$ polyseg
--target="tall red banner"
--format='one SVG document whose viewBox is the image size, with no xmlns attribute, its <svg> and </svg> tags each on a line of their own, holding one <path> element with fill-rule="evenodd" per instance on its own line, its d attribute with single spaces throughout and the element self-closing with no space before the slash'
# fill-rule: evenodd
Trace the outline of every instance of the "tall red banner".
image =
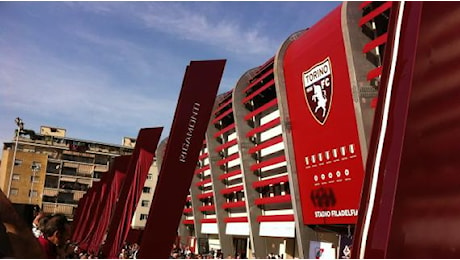
<svg viewBox="0 0 460 260">
<path fill-rule="evenodd" d="M 84 202 L 81 216 L 78 221 L 76 231 L 73 237 L 75 242 L 80 243 L 86 236 L 89 231 L 89 227 L 93 219 L 91 216 L 95 208 L 94 205 L 97 204 L 99 192 L 100 185 L 99 181 L 90 188 L 86 194 L 86 198 Z M 86 250 L 86 245 L 82 248 Z"/>
<path fill-rule="evenodd" d="M 106 241 L 103 247 L 102 252 L 104 257 L 117 258 L 121 250 L 123 243 L 126 239 L 130 228 L 133 215 L 142 192 L 143 187 L 149 170 L 152 164 L 155 153 L 161 134 L 163 127 L 149 128 L 141 129 L 136 140 L 136 144 L 129 164 L 125 181 L 111 221 Z"/>
<path fill-rule="evenodd" d="M 88 223 L 88 228 L 89 232 L 85 233 L 78 246 L 89 251 L 90 252 L 94 252 L 89 249 L 92 239 L 95 234 L 95 230 L 99 223 L 99 218 L 101 214 L 108 192 L 108 185 L 110 180 L 113 179 L 114 173 L 114 168 L 112 167 L 108 172 L 104 173 L 99 183 L 99 189 L 97 192 L 96 197 L 92 205 L 93 211 L 91 212 L 90 223 Z"/>
<path fill-rule="evenodd" d="M 216 60 L 212 61 L 192 61 L 186 70 L 182 87 L 174 117 L 159 176 L 147 222 L 143 235 L 138 258 L 144 258 L 165 259 L 169 256 L 172 245 L 175 239 L 183 208 L 191 183 L 201 147 L 203 142 L 225 65 L 226 60 Z"/>
<path fill-rule="evenodd" d="M 292 137 L 303 215 L 304 224 L 349 224 L 356 223 L 361 189 L 363 180 L 363 164 L 351 86 L 343 38 L 340 6 L 290 44 L 287 50 L 283 61 L 287 100 L 292 129 Z"/>
<path fill-rule="evenodd" d="M 95 215 L 97 225 L 96 225 L 93 236 L 88 248 L 88 251 L 98 255 L 105 233 L 106 235 L 107 228 L 113 215 L 114 209 L 120 193 L 122 186 L 124 182 L 131 155 L 126 155 L 124 156 L 119 156 L 114 159 L 113 166 L 113 174 L 112 178 L 108 180 L 108 189 L 106 192 L 105 196 L 101 201 L 101 210 L 100 215 Z"/>
<path fill-rule="evenodd" d="M 72 236 L 71 240 L 75 242 L 77 241 L 76 237 L 77 239 L 79 232 L 80 227 L 81 229 L 80 221 L 82 217 L 81 217 L 83 213 L 84 209 L 83 209 L 87 199 L 87 194 L 89 193 L 87 193 L 83 195 L 83 196 L 78 202 L 78 203 L 74 216 L 72 223 Z"/>
</svg>

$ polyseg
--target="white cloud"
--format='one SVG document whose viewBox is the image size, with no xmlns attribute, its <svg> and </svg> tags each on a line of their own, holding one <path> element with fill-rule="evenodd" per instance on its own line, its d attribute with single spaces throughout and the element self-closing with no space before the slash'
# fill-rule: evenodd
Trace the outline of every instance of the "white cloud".
<svg viewBox="0 0 460 260">
<path fill-rule="evenodd" d="M 109 59 L 125 64 L 139 72 L 144 74 L 151 72 L 151 65 L 144 55 L 147 53 L 156 54 L 150 50 L 148 50 L 140 45 L 125 39 L 105 36 L 91 32 L 88 30 L 77 30 L 72 28 L 73 35 L 78 37 L 93 46 L 93 51 L 98 49 L 103 50 L 103 55 L 110 56 Z M 80 48 L 84 49 L 89 47 L 85 46 Z"/>
<path fill-rule="evenodd" d="M 81 10 L 82 9 L 86 11 L 96 13 L 100 15 L 108 14 L 112 13 L 118 9 L 117 7 L 119 3 L 113 2 L 100 2 L 96 1 L 88 3 L 82 2 L 67 1 L 63 1 L 62 3 L 71 8 L 79 9 Z"/>
<path fill-rule="evenodd" d="M 50 118 L 51 122 L 41 122 L 41 124 L 54 124 L 54 122 L 60 122 L 70 126 L 83 129 L 93 129 L 107 127 L 113 129 L 118 129 L 119 138 L 129 133 L 122 133 L 123 129 L 128 131 L 137 130 L 141 127 L 148 127 L 156 125 L 169 126 L 176 100 L 155 97 L 142 92 L 131 91 L 132 86 L 127 85 L 122 88 L 111 85 L 110 75 L 102 69 L 76 64 L 69 64 L 59 58 L 46 56 L 33 48 L 21 59 L 0 60 L 0 97 L 2 101 L 0 105 L 0 110 L 20 116 L 26 115 L 32 118 Z M 2 133 L 2 138 L 10 139 L 10 134 Z M 7 127 L 2 132 L 9 131 Z M 78 129 L 73 129 L 77 131 L 86 132 Z M 91 139 L 99 139 L 95 136 Z"/>
<path fill-rule="evenodd" d="M 244 27 L 244 21 L 236 19 L 225 19 L 214 15 L 212 8 L 206 8 L 211 5 L 201 5 L 202 9 L 192 9 L 188 3 L 170 2 L 137 2 L 133 3 L 119 2 L 93 2 L 89 3 L 81 2 L 71 2 L 70 6 L 79 8 L 87 12 L 93 12 L 99 15 L 113 15 L 114 18 L 117 17 L 139 23 L 145 26 L 170 35 L 179 39 L 184 39 L 223 49 L 224 51 L 239 55 L 240 59 L 246 60 L 246 55 L 250 55 L 265 56 L 269 57 L 274 54 L 279 44 L 278 40 L 269 38 L 264 32 L 258 30 L 256 24 L 251 24 L 250 28 Z"/>
<path fill-rule="evenodd" d="M 135 136 L 140 127 L 164 126 L 163 135 L 168 135 L 185 68 L 189 61 L 186 57 L 179 57 L 166 49 L 157 49 L 129 38 L 101 34 L 91 28 L 85 28 L 66 25 L 66 31 L 71 32 L 73 41 L 62 42 L 66 53 L 71 52 L 72 56 L 62 55 L 62 52 L 55 52 L 47 46 L 41 46 L 32 41 L 33 37 L 24 35 L 16 37 L 10 36 L 8 41 L 0 41 L 0 50 L 5 53 L 4 58 L 0 60 L 0 103 L 1 119 L 7 122 L 17 116 L 24 118 L 30 128 L 37 130 L 40 125 L 50 125 L 67 128 L 81 138 L 111 142 L 114 138 L 118 139 L 125 135 Z M 0 141 L 10 140 L 14 124 L 0 126 Z M 115 61 L 119 61 L 121 73 L 117 74 L 105 65 L 113 65 Z M 131 75 L 123 75 L 127 70 L 131 70 Z M 104 132 L 112 132 L 111 137 Z M 124 84 L 118 81 L 124 79 Z"/>
<path fill-rule="evenodd" d="M 273 55 L 273 51 L 278 44 L 254 28 L 249 29 L 244 27 L 238 20 L 212 20 L 210 15 L 186 9 L 183 4 L 177 3 L 165 5 L 164 3 L 152 3 L 146 9 L 137 11 L 136 17 L 142 19 L 146 26 L 162 32 L 175 35 L 176 37 L 207 44 L 218 47 L 237 54 L 264 55 Z"/>
<path fill-rule="evenodd" d="M 14 70 L 6 71 L 10 75 L 9 84 L 0 90 L 0 94 L 8 98 L 3 105 L 13 108 L 21 108 L 27 110 L 32 113 L 40 113 L 47 112 L 63 114 L 75 117 L 79 117 L 80 112 L 92 112 L 93 116 L 102 118 L 107 116 L 119 120 L 125 120 L 124 116 L 137 114 L 135 112 L 145 113 L 143 109 L 152 111 L 151 108 L 160 113 L 165 111 L 165 105 L 173 105 L 170 102 L 152 97 L 143 96 L 142 93 L 134 93 L 129 91 L 130 86 L 126 86 L 123 91 L 109 85 L 103 72 L 96 73 L 85 68 L 71 67 L 61 67 L 58 65 L 49 64 L 38 67 L 25 67 Z M 1 77 L 0 81 L 5 81 Z"/>
</svg>

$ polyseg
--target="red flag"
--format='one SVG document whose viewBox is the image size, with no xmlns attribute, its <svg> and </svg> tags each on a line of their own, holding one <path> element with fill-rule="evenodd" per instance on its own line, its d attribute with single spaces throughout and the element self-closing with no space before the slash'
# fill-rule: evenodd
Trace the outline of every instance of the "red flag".
<svg viewBox="0 0 460 260">
<path fill-rule="evenodd" d="M 225 64 L 225 60 L 215 60 L 213 61 L 194 61 L 187 67 L 172 126 L 153 199 L 145 229 L 143 235 L 138 256 L 140 258 L 168 258 L 173 243 L 176 236 L 177 228 L 181 217 L 184 204 L 191 182 L 210 117 Z"/>
<path fill-rule="evenodd" d="M 81 200 L 81 205 L 78 206 L 81 208 L 78 220 L 74 220 L 75 227 L 72 240 L 77 243 L 81 241 L 83 234 L 83 230 L 86 223 L 85 219 L 87 216 L 90 207 L 92 196 L 93 189 L 89 188 L 88 190 Z"/>
<path fill-rule="evenodd" d="M 163 128 L 150 128 L 140 129 L 134 151 L 128 167 L 128 172 L 121 192 L 119 201 L 116 205 L 115 212 L 110 224 L 106 242 L 102 248 L 103 256 L 111 258 L 117 258 L 121 250 L 121 247 L 127 236 L 131 225 L 132 218 L 141 194 L 149 170 L 152 164 L 158 142 Z"/>
<path fill-rule="evenodd" d="M 106 196 L 101 202 L 101 211 L 100 215 L 96 215 L 96 220 L 95 220 L 98 224 L 95 229 L 93 237 L 88 249 L 91 252 L 98 254 L 108 226 L 112 217 L 113 212 L 126 176 L 126 172 L 132 155 L 127 155 L 125 156 L 120 156 L 115 158 L 113 164 L 113 174 L 112 178 L 108 180 Z"/>
<path fill-rule="evenodd" d="M 92 222 L 94 222 L 94 213 L 98 205 L 98 198 L 100 195 L 100 187 L 101 183 L 99 182 L 95 182 L 92 187 L 88 193 L 90 193 L 88 202 L 86 204 L 86 210 L 85 215 L 82 215 L 82 220 L 81 218 L 80 222 L 82 226 L 77 242 L 79 243 L 79 247 L 85 250 L 87 250 L 86 236 L 91 230 Z"/>
<path fill-rule="evenodd" d="M 112 167 L 108 172 L 104 173 L 100 181 L 99 189 L 97 190 L 97 194 L 94 199 L 94 205 L 92 205 L 93 210 L 91 213 L 91 220 L 88 224 L 88 231 L 83 238 L 80 243 L 80 247 L 84 248 L 88 250 L 88 252 L 95 253 L 98 247 L 92 247 L 92 241 L 95 234 L 96 229 L 98 226 L 100 221 L 100 217 L 103 210 L 103 206 L 106 202 L 108 194 L 108 190 L 111 182 L 114 176 L 114 167 Z"/>
<path fill-rule="evenodd" d="M 81 217 L 82 213 L 83 215 L 83 210 L 87 197 L 87 193 L 85 193 L 82 198 L 78 201 L 78 203 L 74 216 L 72 224 L 72 241 L 76 241 L 77 235 L 78 234 L 81 227 L 81 225 L 79 225 Z"/>
</svg>

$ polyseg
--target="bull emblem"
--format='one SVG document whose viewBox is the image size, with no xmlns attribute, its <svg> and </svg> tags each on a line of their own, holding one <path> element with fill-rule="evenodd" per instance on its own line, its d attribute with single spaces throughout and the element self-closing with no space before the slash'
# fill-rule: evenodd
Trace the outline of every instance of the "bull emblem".
<svg viewBox="0 0 460 260">
<path fill-rule="evenodd" d="M 322 89 L 320 85 L 313 85 L 313 89 L 314 93 L 311 100 L 317 103 L 315 110 L 314 111 L 315 114 L 320 108 L 323 112 L 322 113 L 322 117 L 325 117 L 326 111 L 326 104 L 327 102 L 326 91 Z"/>
<path fill-rule="evenodd" d="M 326 122 L 330 110 L 333 87 L 331 63 L 329 58 L 326 58 L 325 60 L 315 65 L 311 68 L 303 73 L 303 83 L 306 100 L 310 111 L 316 121 L 322 125 Z"/>
</svg>

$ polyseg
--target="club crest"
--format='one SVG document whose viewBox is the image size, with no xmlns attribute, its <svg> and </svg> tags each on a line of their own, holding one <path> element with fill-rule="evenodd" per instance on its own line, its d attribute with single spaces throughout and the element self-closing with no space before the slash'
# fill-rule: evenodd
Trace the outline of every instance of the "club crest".
<svg viewBox="0 0 460 260">
<path fill-rule="evenodd" d="M 315 65 L 308 70 L 304 72 L 302 77 L 305 96 L 309 109 L 316 121 L 322 125 L 324 125 L 327 119 L 329 114 L 333 90 L 333 83 L 331 63 L 329 57 L 323 61 Z"/>
</svg>

